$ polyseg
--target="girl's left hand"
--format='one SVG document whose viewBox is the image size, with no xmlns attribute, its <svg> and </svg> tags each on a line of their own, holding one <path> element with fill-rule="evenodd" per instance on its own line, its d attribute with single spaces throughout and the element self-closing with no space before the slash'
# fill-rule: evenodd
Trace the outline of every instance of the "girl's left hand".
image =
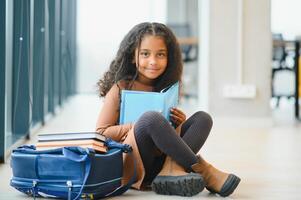
<svg viewBox="0 0 301 200">
<path fill-rule="evenodd" d="M 177 127 L 186 120 L 186 116 L 185 113 L 180 110 L 181 109 L 175 108 L 171 108 L 170 113 L 170 118 L 173 123 L 175 126 L 176 127 Z"/>
</svg>

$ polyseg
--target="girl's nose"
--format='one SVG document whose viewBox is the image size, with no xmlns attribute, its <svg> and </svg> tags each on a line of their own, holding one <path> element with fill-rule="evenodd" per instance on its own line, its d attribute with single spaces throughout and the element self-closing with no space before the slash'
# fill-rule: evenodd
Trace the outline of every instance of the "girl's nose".
<svg viewBox="0 0 301 200">
<path fill-rule="evenodd" d="M 153 55 L 150 59 L 150 65 L 155 65 L 157 61 L 155 57 Z"/>
</svg>

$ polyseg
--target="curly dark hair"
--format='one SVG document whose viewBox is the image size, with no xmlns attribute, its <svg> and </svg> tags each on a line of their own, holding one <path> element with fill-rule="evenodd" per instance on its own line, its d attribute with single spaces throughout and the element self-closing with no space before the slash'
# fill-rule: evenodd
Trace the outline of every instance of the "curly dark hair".
<svg viewBox="0 0 301 200">
<path fill-rule="evenodd" d="M 104 73 L 104 76 L 97 83 L 98 88 L 100 97 L 104 97 L 113 85 L 113 84 L 117 83 L 122 80 L 126 82 L 129 90 L 132 82 L 137 78 L 138 72 L 135 63 L 132 62 L 135 56 L 135 50 L 140 48 L 141 42 L 144 36 L 148 35 L 159 36 L 163 38 L 165 42 L 168 51 L 167 61 L 167 65 L 166 69 L 163 74 L 158 77 L 155 82 L 154 87 L 154 91 L 159 91 L 168 86 L 178 81 L 181 83 L 181 79 L 183 67 L 181 52 L 179 45 L 175 36 L 171 29 L 165 25 L 161 23 L 153 23 L 146 22 L 135 25 L 126 35 L 121 42 L 116 56 L 111 63 L 108 71 Z"/>
</svg>

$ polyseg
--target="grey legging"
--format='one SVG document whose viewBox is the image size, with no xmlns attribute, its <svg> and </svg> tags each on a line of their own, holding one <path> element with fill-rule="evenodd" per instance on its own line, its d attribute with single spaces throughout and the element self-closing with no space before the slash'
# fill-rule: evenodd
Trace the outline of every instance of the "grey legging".
<svg viewBox="0 0 301 200">
<path fill-rule="evenodd" d="M 181 130 L 180 137 L 176 134 L 175 130 L 163 116 L 157 112 L 151 111 L 143 114 L 135 124 L 134 129 L 135 137 L 145 170 L 146 174 L 144 180 L 145 183 L 150 183 L 160 171 L 162 168 L 166 155 L 170 156 L 175 161 L 186 169 L 191 170 L 190 166 L 197 162 L 197 158 L 195 154 L 199 151 L 205 142 L 208 136 L 212 126 L 212 119 L 207 113 L 200 111 L 194 114 L 183 123 Z"/>
</svg>

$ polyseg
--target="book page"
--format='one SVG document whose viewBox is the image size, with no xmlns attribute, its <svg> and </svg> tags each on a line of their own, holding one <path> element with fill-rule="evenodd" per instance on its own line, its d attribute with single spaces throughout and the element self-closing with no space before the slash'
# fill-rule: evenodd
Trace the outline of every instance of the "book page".
<svg viewBox="0 0 301 200">
<path fill-rule="evenodd" d="M 164 106 L 163 115 L 170 121 L 169 117 L 170 113 L 170 109 L 173 107 L 177 107 L 178 106 L 179 98 L 179 84 L 178 82 L 173 85 L 165 92 L 164 93 Z"/>
<path fill-rule="evenodd" d="M 156 111 L 162 113 L 164 108 L 164 97 L 162 93 L 153 92 L 149 92 L 133 91 L 123 90 L 122 93 L 122 99 L 120 113 L 120 124 L 131 123 L 136 122 L 142 114 L 148 111 Z"/>
<path fill-rule="evenodd" d="M 142 114 L 148 111 L 156 111 L 161 113 L 165 118 L 169 120 L 170 107 L 176 107 L 178 104 L 179 92 L 179 86 L 178 82 L 173 85 L 161 91 L 165 92 L 148 92 L 140 91 L 122 90 L 121 93 L 120 117 L 119 122 L 120 124 L 133 123 L 137 121 Z"/>
</svg>

